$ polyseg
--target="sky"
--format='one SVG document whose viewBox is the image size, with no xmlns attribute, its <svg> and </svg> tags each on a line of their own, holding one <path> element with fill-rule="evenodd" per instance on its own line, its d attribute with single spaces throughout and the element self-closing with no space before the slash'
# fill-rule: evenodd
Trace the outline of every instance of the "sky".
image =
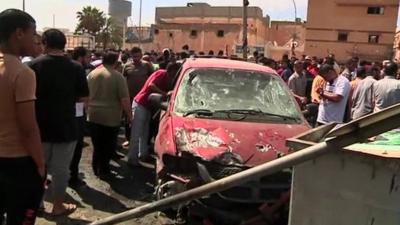
<svg viewBox="0 0 400 225">
<path fill-rule="evenodd" d="M 25 0 L 25 5 L 26 11 L 32 15 L 36 19 L 38 31 L 46 27 L 53 27 L 53 15 L 55 15 L 55 27 L 60 28 L 67 28 L 73 31 L 77 23 L 76 12 L 81 10 L 85 6 L 94 6 L 102 10 L 106 13 L 108 12 L 108 0 Z M 240 6 L 243 0 L 142 0 L 142 27 L 154 23 L 155 13 L 155 8 L 165 6 L 186 6 L 187 2 L 206 2 L 213 6 Z M 250 0 L 250 5 L 262 8 L 264 15 L 268 14 L 272 20 L 294 20 L 295 14 L 294 6 L 292 0 Z M 139 0 L 132 0 L 132 16 L 128 21 L 128 25 L 138 25 L 139 15 Z M 0 7 L 0 11 L 9 8 L 17 8 L 22 9 L 22 4 L 23 0 L 1 0 Z M 307 16 L 307 0 L 295 0 L 297 8 L 297 16 L 305 20 Z M 397 23 L 400 27 L 400 16 Z"/>
</svg>

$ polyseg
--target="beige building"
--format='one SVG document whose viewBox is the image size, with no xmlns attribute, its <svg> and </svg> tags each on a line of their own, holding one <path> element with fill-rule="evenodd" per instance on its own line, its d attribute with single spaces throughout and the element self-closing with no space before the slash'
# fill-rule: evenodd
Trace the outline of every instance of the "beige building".
<svg viewBox="0 0 400 225">
<path fill-rule="evenodd" d="M 309 0 L 308 5 L 308 11 L 305 53 L 313 56 L 324 57 L 331 53 L 335 54 L 338 61 L 344 61 L 353 56 L 357 56 L 363 59 L 372 60 L 384 60 L 392 57 L 393 53 L 393 44 L 398 14 L 399 0 Z"/>
<path fill-rule="evenodd" d="M 182 51 L 182 46 L 187 44 L 190 48 L 198 53 L 202 51 L 206 54 L 212 49 L 216 55 L 221 49 L 226 54 L 230 55 L 235 54 L 241 56 L 242 52 L 242 40 L 243 30 L 242 7 L 215 7 L 205 3 L 188 3 L 187 7 L 162 7 L 156 8 L 156 24 L 142 29 L 136 28 L 128 28 L 129 36 L 134 37 L 128 42 L 127 47 L 138 46 L 138 37 L 141 29 L 141 47 L 146 51 L 154 50 L 159 51 L 165 48 L 170 48 L 177 52 Z M 283 54 L 290 54 L 292 44 L 296 45 L 296 54 L 300 55 L 304 53 L 305 33 L 305 26 L 304 22 L 298 21 L 270 21 L 269 15 L 263 16 L 262 10 L 258 7 L 248 7 L 248 43 L 250 52 L 257 50 L 265 56 L 280 60 Z"/>
<path fill-rule="evenodd" d="M 394 60 L 398 62 L 399 64 L 400 62 L 400 26 L 398 29 L 397 27 L 396 33 L 394 45 Z"/>
<path fill-rule="evenodd" d="M 180 51 L 183 45 L 188 44 L 192 50 L 207 52 L 211 50 L 215 52 L 222 50 L 231 54 L 235 51 L 235 45 L 241 45 L 242 41 L 243 22 L 242 17 L 242 7 L 212 7 L 206 3 L 188 3 L 187 7 L 162 7 L 156 8 L 156 21 L 154 37 L 154 46 L 156 50 L 160 50 L 166 47 L 173 49 L 175 51 Z M 248 44 L 251 46 L 265 46 L 269 23 L 269 17 L 264 17 L 262 10 L 258 7 L 248 7 Z"/>
<path fill-rule="evenodd" d="M 270 41 L 276 42 L 276 45 L 280 46 L 284 46 L 285 45 L 290 41 L 294 41 L 296 42 L 298 46 L 304 45 L 306 33 L 306 29 L 305 22 L 299 21 L 293 22 L 295 21 L 271 21 L 270 26 L 269 32 L 267 38 Z"/>
<path fill-rule="evenodd" d="M 292 47 L 294 44 L 294 51 L 297 57 L 300 57 L 304 52 L 305 41 L 306 33 L 306 29 L 305 22 L 299 21 L 271 21 L 271 22 L 267 38 L 268 43 L 266 47 L 266 51 L 268 56 L 276 60 L 280 60 L 284 54 L 292 55 Z"/>
</svg>

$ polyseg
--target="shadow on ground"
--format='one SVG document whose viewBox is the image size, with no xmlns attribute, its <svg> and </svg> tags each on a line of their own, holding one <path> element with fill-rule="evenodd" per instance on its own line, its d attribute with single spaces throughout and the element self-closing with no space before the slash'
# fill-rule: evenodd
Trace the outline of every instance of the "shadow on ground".
<svg viewBox="0 0 400 225">
<path fill-rule="evenodd" d="M 123 211 L 127 209 L 127 207 L 118 200 L 115 198 L 102 192 L 90 187 L 91 186 L 86 186 L 79 188 L 75 189 L 75 190 L 81 198 L 82 199 L 81 201 L 86 204 L 90 206 L 94 210 L 98 210 L 104 212 L 114 213 L 118 213 Z"/>
<path fill-rule="evenodd" d="M 109 184 L 114 192 L 128 199 L 138 201 L 149 201 L 153 200 L 154 183 L 155 179 L 154 170 L 142 167 L 138 167 L 132 168 L 127 166 L 126 162 L 122 161 L 118 161 L 118 167 L 114 166 L 110 167 L 119 175 L 114 179 L 110 180 Z"/>
<path fill-rule="evenodd" d="M 43 218 L 50 222 L 52 222 L 56 224 L 57 225 L 84 225 L 88 224 L 93 221 L 74 218 L 70 218 L 66 216 L 62 216 L 55 218 L 53 217 L 49 214 L 45 214 L 44 213 Z"/>
<path fill-rule="evenodd" d="M 93 221 L 112 215 L 116 214 L 149 202 L 153 200 L 154 183 L 155 179 L 154 170 L 142 167 L 132 168 L 128 167 L 125 159 L 115 160 L 111 162 L 111 166 L 114 176 L 106 180 L 101 180 L 94 175 L 91 168 L 92 146 L 90 138 L 86 136 L 85 141 L 85 146 L 80 164 L 80 172 L 87 185 L 76 188 L 68 188 L 67 202 L 76 203 L 78 208 L 75 212 L 68 216 L 63 216 L 54 218 L 48 214 L 40 215 L 36 225 L 79 225 L 88 224 Z M 122 223 L 123 224 L 155 224 L 153 225 L 165 224 L 159 216 L 155 213 L 136 219 Z M 127 149 L 119 148 L 118 153 L 125 156 L 127 153 Z M 124 140 L 120 134 L 119 145 Z"/>
</svg>

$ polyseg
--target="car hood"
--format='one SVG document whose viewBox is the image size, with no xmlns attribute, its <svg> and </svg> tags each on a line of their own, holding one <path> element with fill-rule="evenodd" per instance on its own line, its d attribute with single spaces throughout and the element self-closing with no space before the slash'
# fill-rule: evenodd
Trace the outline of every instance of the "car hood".
<svg viewBox="0 0 400 225">
<path fill-rule="evenodd" d="M 293 137 L 309 129 L 309 126 L 305 124 L 288 124 L 260 123 L 237 121 L 201 119 L 199 118 L 187 118 L 176 116 L 172 117 L 173 128 L 178 154 L 184 152 L 189 153 L 206 161 L 210 161 L 218 157 L 227 152 L 230 152 L 240 156 L 243 166 L 252 167 L 275 159 L 288 154 L 288 149 L 285 144 L 286 139 Z"/>
</svg>

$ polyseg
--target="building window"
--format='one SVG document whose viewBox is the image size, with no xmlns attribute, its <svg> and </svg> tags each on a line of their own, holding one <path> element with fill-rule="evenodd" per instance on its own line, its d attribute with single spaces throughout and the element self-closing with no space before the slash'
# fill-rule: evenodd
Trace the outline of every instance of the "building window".
<svg viewBox="0 0 400 225">
<path fill-rule="evenodd" d="M 193 37 L 197 37 L 197 30 L 191 30 L 190 36 Z"/>
<path fill-rule="evenodd" d="M 155 35 L 158 35 L 159 34 L 159 30 L 157 29 L 155 29 L 154 32 Z"/>
<path fill-rule="evenodd" d="M 369 39 L 368 42 L 371 43 L 379 43 L 379 35 L 369 35 Z"/>
<path fill-rule="evenodd" d="M 171 38 L 173 37 L 173 33 L 170 32 L 169 35 L 170 39 Z"/>
<path fill-rule="evenodd" d="M 346 42 L 348 39 L 348 33 L 344 32 L 339 32 L 338 35 L 338 41 Z"/>
<path fill-rule="evenodd" d="M 224 31 L 222 30 L 218 30 L 217 35 L 219 37 L 224 37 Z"/>
<path fill-rule="evenodd" d="M 383 15 L 384 13 L 384 7 L 368 7 L 367 13 L 369 14 L 378 15 Z"/>
</svg>

